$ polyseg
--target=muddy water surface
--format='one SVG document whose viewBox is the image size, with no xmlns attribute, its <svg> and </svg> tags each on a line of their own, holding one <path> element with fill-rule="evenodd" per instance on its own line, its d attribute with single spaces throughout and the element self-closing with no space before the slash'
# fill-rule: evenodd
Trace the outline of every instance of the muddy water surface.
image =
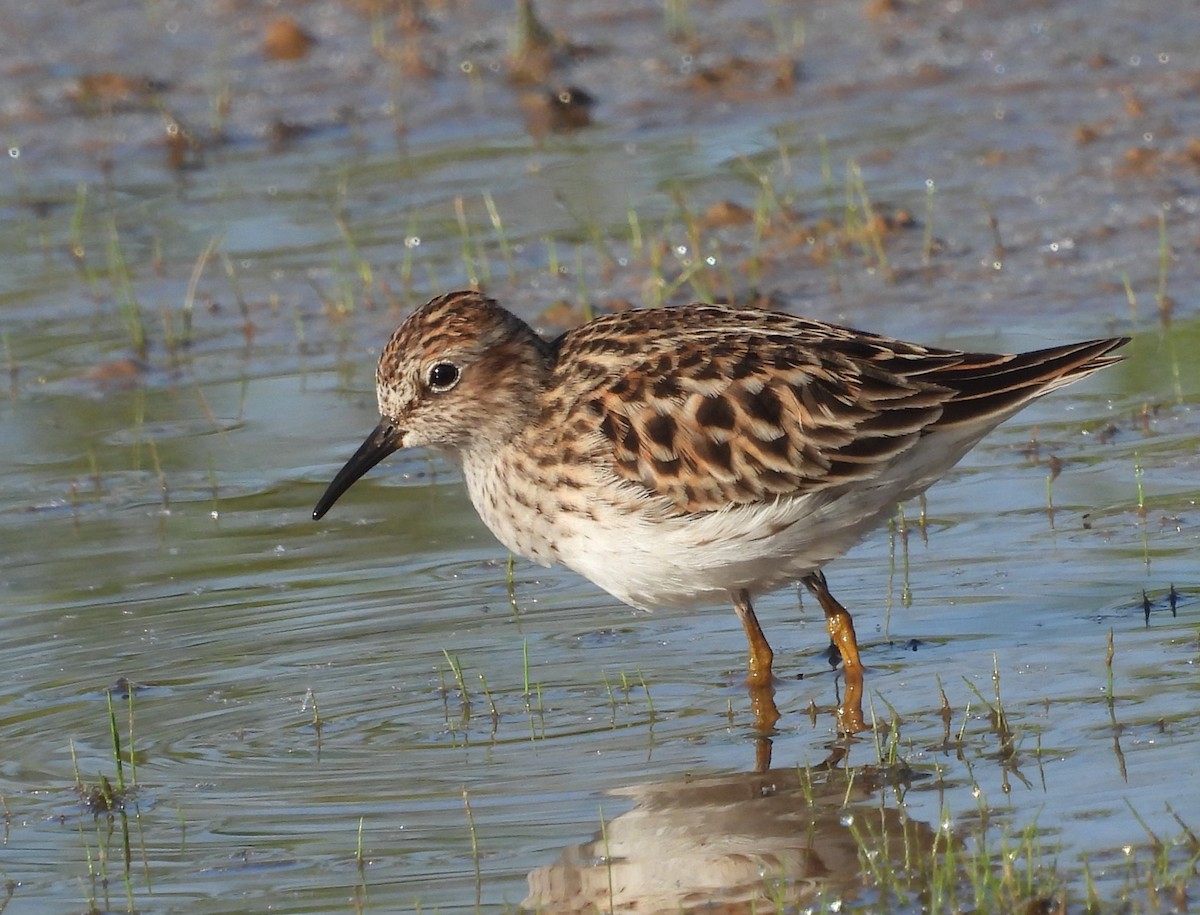
<svg viewBox="0 0 1200 915">
<path fill-rule="evenodd" d="M 203 912 L 609 907 L 675 911 L 698 903 L 874 906 L 858 847 L 866 835 L 891 859 L 973 838 L 983 817 L 993 838 L 1030 831 L 1063 869 L 1069 901 L 1084 899 L 1083 861 L 1102 900 L 1114 898 L 1148 858 L 1147 826 L 1177 855 L 1178 819 L 1200 830 L 1196 502 L 1200 326 L 1196 311 L 1200 114 L 1192 6 L 1182 3 L 873 5 L 697 4 L 673 22 L 658 4 L 546 5 L 555 40 L 543 86 L 579 86 L 596 97 L 590 128 L 558 132 L 541 89 L 508 81 L 513 9 L 506 3 L 427 4 L 417 17 L 386 6 L 311 2 L 290 11 L 316 42 L 299 60 L 267 60 L 262 45 L 274 12 L 249 3 L 101 2 L 79 6 L 9 3 L 0 8 L 5 164 L 0 171 L 0 544 L 0 877 L 6 914 L 76 909 Z M 732 612 L 635 614 L 567 571 L 514 565 L 473 515 L 454 469 L 420 452 L 392 457 L 315 525 L 309 513 L 324 485 L 373 424 L 372 366 L 382 340 L 413 304 L 474 281 L 551 334 L 598 309 L 760 293 L 777 307 L 933 343 L 1004 350 L 1130 332 L 1129 361 L 1041 402 L 995 432 L 918 506 L 827 570 L 835 593 L 857 613 L 878 737 L 839 740 L 831 711 L 838 699 L 818 610 L 783 591 L 759 605 L 784 678 L 769 775 L 741 685 L 744 639 Z M 116 782 L 109 699 L 123 746 L 126 818 L 93 813 Z M 879 247 L 851 224 L 872 215 L 890 226 Z"/>
</svg>

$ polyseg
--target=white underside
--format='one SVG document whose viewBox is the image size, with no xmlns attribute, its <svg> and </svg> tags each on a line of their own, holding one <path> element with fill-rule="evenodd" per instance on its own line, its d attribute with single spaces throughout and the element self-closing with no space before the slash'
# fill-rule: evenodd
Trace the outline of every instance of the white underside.
<svg viewBox="0 0 1200 915">
<path fill-rule="evenodd" d="M 727 603 L 732 590 L 745 589 L 755 595 L 799 579 L 844 552 L 864 534 L 841 513 L 861 514 L 861 509 L 839 500 L 835 505 L 817 495 L 763 505 L 737 506 L 706 515 L 657 522 L 629 521 L 610 536 L 592 525 L 559 540 L 560 561 L 621 600 L 641 610 L 713 602 Z M 770 536 L 763 533 L 784 524 L 789 527 Z"/>
<path fill-rule="evenodd" d="M 593 500 L 597 516 L 559 511 L 550 519 L 545 508 L 520 510 L 500 499 L 506 510 L 500 512 L 488 494 L 497 484 L 492 468 L 466 471 L 469 492 L 478 513 L 501 542 L 513 552 L 547 566 L 559 562 L 582 575 L 622 601 L 642 610 L 728 601 L 730 591 L 744 589 L 754 596 L 796 581 L 846 552 L 894 511 L 898 502 L 914 497 L 942 476 L 983 434 L 978 428 L 928 436 L 869 482 L 690 516 L 659 517 L 606 507 L 603 499 Z"/>
</svg>

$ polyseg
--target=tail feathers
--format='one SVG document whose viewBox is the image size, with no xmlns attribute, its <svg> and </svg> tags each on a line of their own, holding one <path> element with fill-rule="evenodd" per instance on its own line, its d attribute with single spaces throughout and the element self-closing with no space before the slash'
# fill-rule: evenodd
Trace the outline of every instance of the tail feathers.
<svg viewBox="0 0 1200 915">
<path fill-rule="evenodd" d="M 946 404 L 934 428 L 941 430 L 964 424 L 976 424 L 991 419 L 994 425 L 1030 401 L 1120 361 L 1124 357 L 1110 354 L 1129 341 L 1129 337 L 1115 337 L 1060 346 L 1014 355 L 997 356 L 968 354 L 960 363 L 939 370 L 925 378 L 957 392 Z"/>
</svg>

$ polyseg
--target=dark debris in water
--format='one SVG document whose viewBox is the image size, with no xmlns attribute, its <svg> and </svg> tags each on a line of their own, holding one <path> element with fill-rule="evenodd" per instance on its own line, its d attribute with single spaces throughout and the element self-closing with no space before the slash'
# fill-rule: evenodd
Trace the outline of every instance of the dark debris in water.
<svg viewBox="0 0 1200 915">
<path fill-rule="evenodd" d="M 302 59 L 307 56 L 316 43 L 314 36 L 302 27 L 290 16 L 282 15 L 269 22 L 265 30 L 262 45 L 262 53 L 266 59 L 274 61 L 292 61 Z"/>
<path fill-rule="evenodd" d="M 540 139 L 548 133 L 570 133 L 588 126 L 592 123 L 591 112 L 596 103 L 594 96 L 585 90 L 576 86 L 566 86 L 555 90 L 541 90 L 522 93 L 519 100 L 525 118 L 526 128 L 532 136 Z"/>
<path fill-rule="evenodd" d="M 95 816 L 108 815 L 126 810 L 137 790 L 130 786 L 121 787 L 113 784 L 107 777 L 100 775 L 96 785 L 77 784 L 77 789 L 85 811 Z"/>
<path fill-rule="evenodd" d="M 296 858 L 270 858 L 252 849 L 244 849 L 231 855 L 227 865 L 210 867 L 202 869 L 199 873 L 208 875 L 232 872 L 266 872 L 297 867 L 300 863 Z"/>
<path fill-rule="evenodd" d="M 150 685 L 137 683 L 121 675 L 107 691 L 112 697 L 120 699 L 128 699 L 131 695 L 137 696 L 152 688 Z"/>
<path fill-rule="evenodd" d="M 1143 611 L 1145 624 L 1148 629 L 1150 623 L 1151 612 L 1169 610 L 1173 619 L 1178 617 L 1178 610 L 1181 600 L 1181 595 L 1173 582 L 1166 591 L 1153 596 L 1144 588 L 1142 592 L 1141 607 Z"/>
<path fill-rule="evenodd" d="M 95 365 L 85 373 L 85 379 L 93 383 L 103 392 L 128 390 L 139 386 L 148 368 L 147 364 L 135 358 L 122 358 Z"/>
</svg>

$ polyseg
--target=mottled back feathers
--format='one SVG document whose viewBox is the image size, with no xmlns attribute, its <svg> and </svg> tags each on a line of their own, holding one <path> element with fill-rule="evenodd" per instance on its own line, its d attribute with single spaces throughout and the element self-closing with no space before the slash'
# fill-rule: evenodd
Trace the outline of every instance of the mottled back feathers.
<svg viewBox="0 0 1200 915">
<path fill-rule="evenodd" d="M 554 374 L 573 376 L 571 401 L 559 397 L 548 406 L 567 428 L 581 413 L 602 432 L 617 475 L 669 500 L 682 512 L 703 512 L 871 480 L 927 433 L 956 426 L 978 426 L 978 438 L 1029 400 L 1114 361 L 1105 354 L 1123 341 L 1117 339 L 1060 347 L 1018 356 L 975 354 L 928 348 L 784 314 L 706 305 L 609 314 L 555 340 Z"/>
</svg>

